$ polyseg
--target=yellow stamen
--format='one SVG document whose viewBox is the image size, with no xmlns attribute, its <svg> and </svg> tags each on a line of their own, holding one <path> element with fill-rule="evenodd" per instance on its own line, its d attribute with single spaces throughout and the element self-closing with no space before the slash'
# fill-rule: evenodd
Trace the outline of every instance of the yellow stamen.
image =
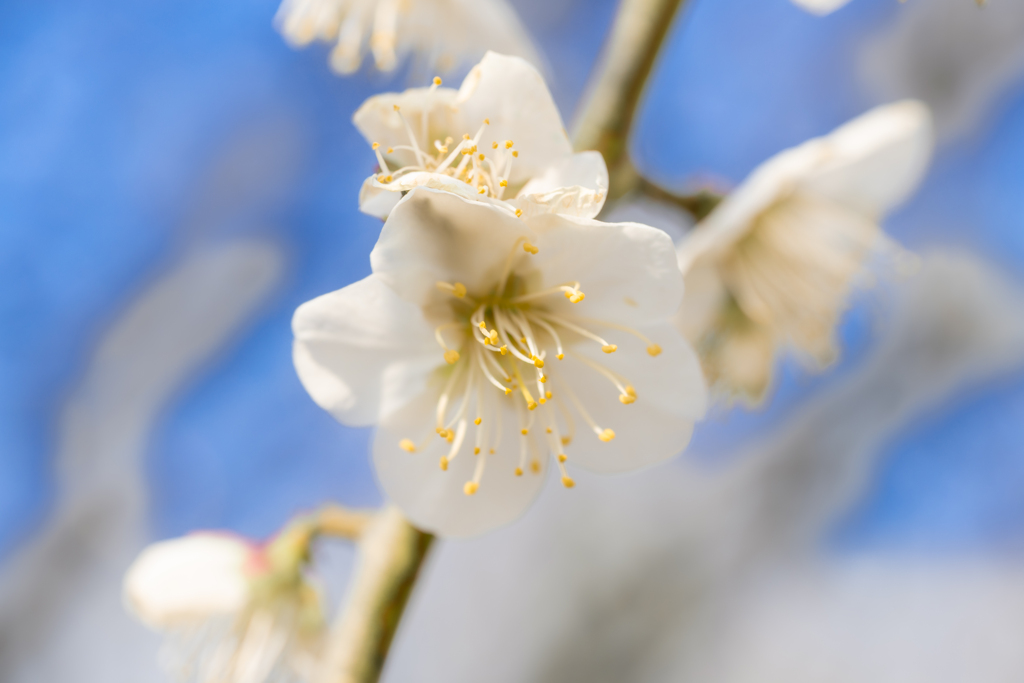
<svg viewBox="0 0 1024 683">
<path fill-rule="evenodd" d="M 531 360 L 533 361 L 534 365 L 538 368 L 543 368 L 544 366 L 544 360 L 536 356 L 533 356 Z"/>
<path fill-rule="evenodd" d="M 492 149 L 497 149 L 498 147 L 498 141 L 497 143 L 496 141 L 492 143 Z"/>
<path fill-rule="evenodd" d="M 523 428 L 522 430 L 521 428 L 521 434 L 525 436 L 528 435 L 529 431 L 527 428 Z"/>
<path fill-rule="evenodd" d="M 547 391 L 546 390 L 545 395 L 547 399 L 551 399 L 552 397 L 552 393 L 551 391 Z"/>
<path fill-rule="evenodd" d="M 518 209 L 518 207 L 515 212 L 516 217 L 521 217 L 522 213 L 523 213 L 522 209 Z"/>
<path fill-rule="evenodd" d="M 445 361 L 449 364 L 454 364 L 460 359 L 460 354 L 455 350 L 449 349 L 443 353 Z"/>
<path fill-rule="evenodd" d="M 572 478 L 567 476 L 563 476 L 561 480 L 564 487 L 568 489 L 574 487 L 575 483 Z"/>
<path fill-rule="evenodd" d="M 519 477 L 523 475 L 523 471 L 520 467 L 516 467 L 514 472 L 515 476 Z"/>
<path fill-rule="evenodd" d="M 478 491 L 479 486 L 476 482 L 472 481 L 467 481 L 464 486 L 464 491 L 465 495 L 470 496 L 474 495 Z"/>
<path fill-rule="evenodd" d="M 500 352 L 503 356 L 508 354 L 508 350 L 507 345 L 502 345 L 500 348 Z"/>
<path fill-rule="evenodd" d="M 602 351 L 608 354 L 615 352 L 617 349 L 617 345 L 613 344 L 607 344 L 602 346 Z"/>
<path fill-rule="evenodd" d="M 433 79 L 433 85 L 438 86 L 442 85 L 442 80 L 440 77 L 436 76 Z"/>
<path fill-rule="evenodd" d="M 512 156 L 516 158 L 517 158 L 519 154 L 517 150 L 513 150 L 512 152 Z"/>
<path fill-rule="evenodd" d="M 373 142 L 371 146 L 372 150 L 376 150 L 380 147 L 380 143 L 376 142 Z"/>
<path fill-rule="evenodd" d="M 615 437 L 615 433 L 611 428 L 606 428 L 598 435 L 599 439 L 604 442 L 608 442 L 612 441 Z"/>
<path fill-rule="evenodd" d="M 565 436 L 561 437 L 561 442 L 563 446 L 567 446 L 571 443 L 572 437 L 568 436 Z"/>
<path fill-rule="evenodd" d="M 475 417 L 474 424 L 476 425 L 480 425 L 482 421 L 482 419 L 481 417 L 477 417 L 476 419 Z"/>
<path fill-rule="evenodd" d="M 652 344 L 647 347 L 647 351 L 650 356 L 655 357 L 659 355 L 662 351 L 661 347 L 656 344 Z"/>
<path fill-rule="evenodd" d="M 474 447 L 474 455 L 479 455 L 480 451 L 481 451 L 480 447 Z"/>
<path fill-rule="evenodd" d="M 567 456 L 564 454 L 558 454 L 558 460 L 563 463 L 567 461 Z"/>
<path fill-rule="evenodd" d="M 510 149 L 512 148 L 514 144 L 512 140 L 506 140 L 504 143 L 506 149 Z"/>
<path fill-rule="evenodd" d="M 539 251 L 537 247 L 528 242 L 524 242 L 523 247 L 525 252 L 536 255 Z"/>
<path fill-rule="evenodd" d="M 506 179 L 501 179 L 499 182 L 499 186 L 502 187 L 507 187 L 508 183 Z"/>
<path fill-rule="evenodd" d="M 443 471 L 447 471 L 449 462 L 449 458 L 445 456 L 441 456 L 439 463 L 440 469 Z"/>
<path fill-rule="evenodd" d="M 541 463 L 537 460 L 533 460 L 530 465 L 531 471 L 536 474 L 540 472 L 541 468 Z"/>
<path fill-rule="evenodd" d="M 416 447 L 412 440 L 408 439 L 402 439 L 399 443 L 400 448 L 410 453 L 416 452 Z"/>
</svg>

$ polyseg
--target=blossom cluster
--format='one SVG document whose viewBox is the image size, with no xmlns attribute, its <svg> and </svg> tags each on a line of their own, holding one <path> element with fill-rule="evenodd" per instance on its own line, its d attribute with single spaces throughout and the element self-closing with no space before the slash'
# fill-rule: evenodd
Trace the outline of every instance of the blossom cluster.
<svg viewBox="0 0 1024 683">
<path fill-rule="evenodd" d="M 759 403 L 768 391 L 778 355 L 786 348 L 819 367 L 836 357 L 835 330 L 852 291 L 876 257 L 902 253 L 879 229 L 883 216 L 910 195 L 927 168 L 932 146 L 930 115 L 922 104 L 908 101 L 882 106 L 824 136 L 780 153 L 760 166 L 677 244 L 664 232 L 648 225 L 599 221 L 608 193 L 609 174 L 600 152 L 574 151 L 550 92 L 538 70 L 524 58 L 488 51 L 456 90 L 436 78 L 427 86 L 370 97 L 352 118 L 368 145 L 368 174 L 358 195 L 361 211 L 384 220 L 366 278 L 301 305 L 293 316 L 293 361 L 311 399 L 345 425 L 376 427 L 372 456 L 383 493 L 419 528 L 447 538 L 485 533 L 522 515 L 554 472 L 563 487 L 574 488 L 576 468 L 610 475 L 663 462 L 684 450 L 713 398 Z M 305 678 L 319 653 L 324 629 L 317 592 L 306 575 L 311 531 L 291 529 L 265 547 L 224 535 L 200 534 L 155 545 L 142 554 L 125 579 L 126 602 L 141 621 L 175 635 L 183 676 L 204 681 L 285 681 Z M 392 0 L 285 0 L 279 18 L 283 32 L 298 45 L 317 39 L 336 41 L 331 63 L 342 72 L 357 68 L 367 39 L 380 69 L 394 68 L 400 33 L 432 30 Z"/>
</svg>

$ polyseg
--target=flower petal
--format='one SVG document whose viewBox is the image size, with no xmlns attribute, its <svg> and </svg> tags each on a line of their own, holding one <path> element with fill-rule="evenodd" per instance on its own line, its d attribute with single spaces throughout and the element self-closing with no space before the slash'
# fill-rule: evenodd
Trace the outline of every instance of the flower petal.
<svg viewBox="0 0 1024 683">
<path fill-rule="evenodd" d="M 176 539 L 156 543 L 146 548 L 133 563 L 126 573 L 123 587 L 125 604 L 141 621 L 151 627 L 161 629 L 187 622 L 236 612 L 242 609 L 249 599 L 249 583 L 245 572 L 253 554 L 253 547 L 241 539 L 224 534 L 200 532 Z"/>
<path fill-rule="evenodd" d="M 518 240 L 533 238 L 525 222 L 516 218 L 511 210 L 496 204 L 471 201 L 452 194 L 420 187 L 406 195 L 392 211 L 370 256 L 374 273 L 403 299 L 420 306 L 449 306 L 453 297 L 438 291 L 437 282 L 462 283 L 473 296 L 490 295 Z"/>
<path fill-rule="evenodd" d="M 594 189 L 607 190 L 609 183 L 608 172 L 603 156 L 597 151 L 585 151 L 560 159 L 531 179 L 520 192 L 521 195 L 530 194 L 542 194 L 556 189 L 577 186 Z"/>
<path fill-rule="evenodd" d="M 457 104 L 466 122 L 477 126 L 485 119 L 491 121 L 481 142 L 512 140 L 519 155 L 513 160 L 509 183 L 514 186 L 521 184 L 540 173 L 559 160 L 572 154 L 572 148 L 560 115 L 542 76 L 531 64 L 520 58 L 488 52 L 483 59 L 467 76 L 458 93 Z M 506 153 L 503 148 L 498 150 L 499 167 L 503 167 Z"/>
<path fill-rule="evenodd" d="M 876 108 L 840 127 L 823 139 L 826 149 L 822 162 L 813 174 L 800 184 L 799 191 L 835 200 L 876 220 L 907 198 L 920 182 L 927 169 L 934 145 L 934 134 L 930 111 L 924 103 L 913 100 L 906 100 Z"/>
<path fill-rule="evenodd" d="M 540 289 L 578 281 L 587 298 L 578 304 L 572 304 L 562 297 L 552 297 L 544 302 L 553 313 L 574 317 L 597 318 L 626 325 L 643 324 L 670 319 L 678 309 L 683 293 L 683 279 L 678 267 L 676 252 L 670 237 L 663 231 L 636 223 L 608 223 L 547 214 L 528 219 L 527 224 L 537 235 L 538 253 L 516 266 L 516 272 L 533 280 L 531 288 Z"/>
<path fill-rule="evenodd" d="M 829 14 L 839 9 L 847 4 L 850 0 L 793 0 L 794 3 L 809 12 L 822 16 Z"/>
<path fill-rule="evenodd" d="M 428 147 L 432 150 L 432 141 L 439 136 L 443 138 L 465 129 L 465 119 L 456 106 L 457 91 L 451 88 L 412 88 L 400 93 L 382 93 L 368 98 L 353 115 L 352 121 L 368 143 L 379 142 L 382 148 L 382 155 L 389 146 L 410 145 L 409 137 L 402 119 L 404 117 L 422 149 Z M 395 162 L 393 170 L 414 163 L 415 157 L 413 152 L 406 150 L 397 150 L 390 155 L 384 154 L 386 160 Z M 422 137 L 424 115 L 426 118 L 426 139 Z"/>
<path fill-rule="evenodd" d="M 358 426 L 375 424 L 423 390 L 428 374 L 442 362 L 442 351 L 434 340 L 432 327 L 426 322 L 420 309 L 395 295 L 375 274 L 363 280 L 305 303 L 296 310 L 292 323 L 294 335 L 293 358 L 300 380 L 315 402 L 344 424 Z"/>
<path fill-rule="evenodd" d="M 522 515 L 539 493 L 545 481 L 549 458 L 545 455 L 538 459 L 540 471 L 535 473 L 527 467 L 522 477 L 514 475 L 520 456 L 519 435 L 511 397 L 497 395 L 485 400 L 501 401 L 502 421 L 501 437 L 494 454 L 472 455 L 473 436 L 467 436 L 460 453 L 443 472 L 439 465 L 440 458 L 448 453 L 449 443 L 433 434 L 434 411 L 439 391 L 423 393 L 378 429 L 373 448 L 376 472 L 384 492 L 417 527 L 447 537 L 464 537 L 476 535 L 512 521 Z M 479 490 L 473 495 L 464 494 L 464 485 L 473 478 L 480 457 L 487 457 Z M 398 446 L 401 439 L 423 440 L 425 436 L 429 439 L 423 448 L 411 454 Z M 487 414 L 494 417 L 499 411 L 491 409 Z M 480 428 L 470 424 L 469 431 Z"/>
<path fill-rule="evenodd" d="M 470 200 L 487 200 L 482 198 L 471 185 L 446 175 L 426 172 L 412 172 L 402 176 L 387 184 L 380 183 L 375 176 L 368 177 L 361 187 L 359 199 L 360 210 L 364 213 L 386 220 L 392 210 L 402 198 L 403 194 L 421 186 L 456 194 Z"/>
<path fill-rule="evenodd" d="M 643 343 L 613 330 L 607 331 L 608 339 L 618 341 L 619 350 L 611 354 L 602 354 L 599 347 L 579 345 L 572 351 L 621 375 L 636 390 L 636 401 L 624 406 L 619 400 L 619 392 L 609 379 L 572 354 L 552 364 L 553 393 L 572 391 L 599 427 L 612 429 L 616 436 L 611 442 L 600 441 L 581 418 L 576 417 L 576 434 L 568 452 L 569 462 L 600 473 L 624 472 L 657 463 L 679 454 L 688 445 L 695 422 L 704 416 L 708 400 L 707 389 L 696 354 L 670 323 L 640 327 L 641 332 L 661 346 L 661 353 L 654 358 L 648 354 Z M 559 397 L 568 408 L 573 401 Z"/>
</svg>

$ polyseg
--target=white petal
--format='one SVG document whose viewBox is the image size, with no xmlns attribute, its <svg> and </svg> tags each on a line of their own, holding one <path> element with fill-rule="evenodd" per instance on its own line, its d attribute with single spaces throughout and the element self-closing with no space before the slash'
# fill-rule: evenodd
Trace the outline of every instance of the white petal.
<svg viewBox="0 0 1024 683">
<path fill-rule="evenodd" d="M 824 139 L 826 150 L 822 163 L 810 177 L 800 184 L 799 191 L 834 200 L 877 220 L 907 198 L 919 184 L 927 169 L 934 145 L 934 136 L 931 115 L 926 105 L 913 99 L 878 107 L 840 127 Z"/>
<path fill-rule="evenodd" d="M 480 143 L 489 144 L 493 141 L 512 140 L 519 155 L 513 161 L 509 184 L 518 185 L 541 173 L 555 162 L 572 154 L 572 148 L 560 115 L 542 76 L 532 65 L 520 58 L 488 52 L 483 59 L 468 75 L 459 90 L 458 105 L 465 121 L 474 128 L 488 118 L 490 122 Z M 503 146 L 498 151 L 498 160 L 504 159 L 505 152 Z"/>
<path fill-rule="evenodd" d="M 595 190 L 579 186 L 557 188 L 541 194 L 531 194 L 521 195 L 514 199 L 507 200 L 508 204 L 521 212 L 520 217 L 525 219 L 544 214 L 551 213 L 588 219 L 592 219 L 600 212 L 606 198 L 606 190 Z"/>
<path fill-rule="evenodd" d="M 608 223 L 548 214 L 529 219 L 526 224 L 537 233 L 538 254 L 523 260 L 516 268 L 516 273 L 529 277 L 534 290 L 579 281 L 586 298 L 581 303 L 571 304 L 564 297 L 554 296 L 544 301 L 547 307 L 556 314 L 587 318 L 599 318 L 628 326 L 669 320 L 679 307 L 683 292 L 683 280 L 677 264 L 676 252 L 670 237 L 664 231 L 634 223 Z"/>
<path fill-rule="evenodd" d="M 688 270 L 684 277 L 685 290 L 682 302 L 675 318 L 677 328 L 691 343 L 695 343 L 709 331 L 716 322 L 721 311 L 727 300 L 727 291 L 717 268 L 709 265 L 699 265 Z"/>
<path fill-rule="evenodd" d="M 417 527 L 447 537 L 464 537 L 479 534 L 514 520 L 524 513 L 539 493 L 546 477 L 549 456 L 540 457 L 541 472 L 535 473 L 527 467 L 522 477 L 514 475 L 520 456 L 518 424 L 511 406 L 514 398 L 496 395 L 487 400 L 503 401 L 502 437 L 494 455 L 488 455 L 479 490 L 472 497 L 465 494 L 463 488 L 466 482 L 471 480 L 480 455 L 472 455 L 473 437 L 467 436 L 461 452 L 443 472 L 439 465 L 440 458 L 448 453 L 449 444 L 434 433 L 434 409 L 439 391 L 425 393 L 379 428 L 374 441 L 374 461 L 378 478 L 385 493 Z M 401 449 L 398 444 L 405 437 L 421 443 L 428 438 L 426 447 L 412 454 Z M 478 427 L 469 424 L 470 435 Z"/>
<path fill-rule="evenodd" d="M 450 307 L 453 297 L 438 291 L 436 282 L 463 283 L 472 297 L 491 294 L 514 247 L 520 238 L 533 238 L 525 222 L 515 217 L 511 210 L 494 204 L 472 201 L 447 193 L 420 187 L 406 195 L 392 211 L 370 256 L 374 273 L 404 299 L 420 306 Z"/>
<path fill-rule="evenodd" d="M 428 146 L 433 150 L 432 141 L 440 136 L 442 142 L 446 135 L 458 135 L 465 130 L 464 118 L 460 113 L 455 103 L 458 91 L 450 88 L 438 88 L 431 92 L 430 88 L 412 88 L 400 93 L 384 93 L 370 97 L 359 108 L 353 116 L 352 121 L 368 143 L 380 142 L 382 155 L 389 146 L 410 145 L 409 137 L 402 121 L 404 117 L 422 149 Z M 414 163 L 415 157 L 412 152 L 400 150 L 384 157 L 397 160 L 391 170 Z M 427 117 L 427 141 L 421 138 L 423 116 Z M 395 109 L 396 104 L 400 108 L 401 116 Z"/>
<path fill-rule="evenodd" d="M 798 5 L 807 11 L 819 15 L 826 15 L 839 9 L 847 4 L 850 0 L 793 0 L 794 4 Z"/>
<path fill-rule="evenodd" d="M 562 158 L 530 180 L 520 192 L 521 195 L 530 194 L 542 194 L 556 189 L 577 186 L 593 189 L 607 190 L 609 184 L 608 171 L 602 155 L 595 151 L 586 151 Z"/>
<path fill-rule="evenodd" d="M 164 628 L 185 622 L 233 613 L 242 610 L 249 598 L 249 583 L 245 573 L 254 549 L 243 540 L 223 534 L 195 533 L 181 538 L 155 543 L 144 550 L 127 571 L 123 588 L 126 605 L 144 623 L 154 628 Z"/>
<path fill-rule="evenodd" d="M 442 362 L 442 352 L 433 337 L 433 328 L 426 322 L 420 309 L 395 295 L 375 274 L 363 280 L 305 303 L 296 310 L 292 323 L 294 335 L 293 358 L 299 378 L 315 402 L 345 424 L 355 426 L 375 424 L 423 390 L 428 374 Z"/>
<path fill-rule="evenodd" d="M 704 416 L 707 405 L 707 390 L 696 354 L 671 323 L 638 328 L 663 348 L 660 355 L 652 357 L 645 350 L 646 344 L 621 333 L 607 331 L 608 337 L 619 344 L 616 353 L 603 354 L 597 346 L 578 345 L 575 351 L 623 376 L 636 390 L 636 402 L 624 406 L 618 399 L 619 391 L 606 377 L 570 354 L 562 361 L 552 361 L 553 392 L 564 392 L 566 384 L 600 427 L 613 429 L 616 435 L 611 442 L 602 442 L 583 420 L 576 416 L 576 435 L 567 450 L 570 466 L 575 463 L 587 469 L 602 473 L 624 472 L 657 463 L 679 454 L 689 442 L 695 422 Z"/>
<path fill-rule="evenodd" d="M 385 220 L 404 194 L 418 187 L 424 187 L 456 194 L 470 200 L 485 201 L 471 185 L 444 174 L 421 172 L 410 172 L 386 184 L 380 183 L 374 175 L 365 180 L 360 191 L 359 204 L 362 212 Z"/>
</svg>

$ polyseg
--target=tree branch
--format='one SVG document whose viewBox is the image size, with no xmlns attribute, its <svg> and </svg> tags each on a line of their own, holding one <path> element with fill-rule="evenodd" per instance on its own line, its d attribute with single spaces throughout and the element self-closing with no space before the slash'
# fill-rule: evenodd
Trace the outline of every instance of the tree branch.
<svg viewBox="0 0 1024 683">
<path fill-rule="evenodd" d="M 357 546 L 358 564 L 349 588 L 346 603 L 332 628 L 325 653 L 315 680 L 319 683 L 375 683 L 379 678 L 390 646 L 415 581 L 434 537 L 411 526 L 397 508 L 388 507 L 373 517 L 364 529 Z"/>
<path fill-rule="evenodd" d="M 638 105 L 648 78 L 677 11 L 686 0 L 622 0 L 600 62 L 588 88 L 588 94 L 577 116 L 573 141 L 576 150 L 596 150 L 602 153 L 609 168 L 610 179 L 609 198 L 614 199 L 634 189 L 638 176 L 629 159 L 628 139 Z"/>
</svg>

